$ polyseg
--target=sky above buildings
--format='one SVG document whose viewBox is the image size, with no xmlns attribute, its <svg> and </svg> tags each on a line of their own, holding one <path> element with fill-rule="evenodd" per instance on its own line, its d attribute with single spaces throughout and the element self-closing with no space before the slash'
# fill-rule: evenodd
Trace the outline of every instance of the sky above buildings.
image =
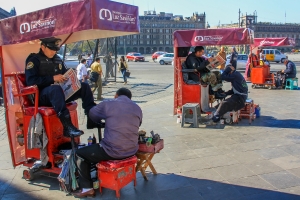
<svg viewBox="0 0 300 200">
<path fill-rule="evenodd" d="M 207 17 L 206 20 L 211 26 L 216 26 L 219 24 L 226 24 L 238 22 L 238 12 L 240 7 L 241 14 L 252 14 L 256 11 L 258 18 L 258 22 L 263 21 L 261 22 L 292 23 L 300 23 L 300 16 L 299 12 L 300 4 L 299 0 L 255 0 L 248 1 L 230 0 L 215 0 L 211 1 L 197 0 L 115 0 L 123 3 L 132 4 L 138 6 L 139 8 L 140 15 L 144 15 L 144 11 L 150 10 L 154 10 L 158 13 L 161 12 L 172 13 L 175 15 L 182 15 L 185 17 L 190 17 L 195 12 L 201 13 L 205 12 Z M 0 0 L 0 7 L 8 11 L 14 6 L 18 15 L 53 6 L 64 3 L 74 1 L 72 0 Z"/>
</svg>

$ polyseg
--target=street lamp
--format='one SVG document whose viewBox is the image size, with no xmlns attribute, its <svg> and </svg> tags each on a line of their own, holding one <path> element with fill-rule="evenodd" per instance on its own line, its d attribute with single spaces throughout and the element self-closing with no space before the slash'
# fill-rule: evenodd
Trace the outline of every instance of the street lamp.
<svg viewBox="0 0 300 200">
<path fill-rule="evenodd" d="M 124 55 L 126 55 L 126 47 L 125 40 L 125 36 L 123 36 L 124 49 Z"/>
</svg>

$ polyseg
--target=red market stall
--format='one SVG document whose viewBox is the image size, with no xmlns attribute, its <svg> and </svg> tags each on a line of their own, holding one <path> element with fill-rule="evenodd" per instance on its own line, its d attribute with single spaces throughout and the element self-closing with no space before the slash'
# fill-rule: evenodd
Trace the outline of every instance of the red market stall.
<svg viewBox="0 0 300 200">
<path fill-rule="evenodd" d="M 193 73 L 195 72 L 190 72 L 186 69 L 182 69 L 182 64 L 186 59 L 189 53 L 191 47 L 197 46 L 220 45 L 232 45 L 253 44 L 254 33 L 253 30 L 246 28 L 229 28 L 227 29 L 207 29 L 185 30 L 181 30 L 173 32 L 174 48 L 174 99 L 173 114 L 177 114 L 177 108 L 181 108 L 184 104 L 189 103 L 197 103 L 201 106 L 201 98 L 208 98 L 208 87 L 200 85 L 200 83 L 196 84 L 189 84 L 185 77 L 186 77 L 187 73 Z"/>
<path fill-rule="evenodd" d="M 1 71 L 3 79 L 4 100 L 7 131 L 13 166 L 15 167 L 22 164 L 31 167 L 29 160 L 33 159 L 37 160 L 40 159 L 40 153 L 38 149 L 29 150 L 27 146 L 27 132 L 30 118 L 38 112 L 42 114 L 46 132 L 49 139 L 47 147 L 48 154 L 51 167 L 44 170 L 48 172 L 59 173 L 60 169 L 56 167 L 56 159 L 52 152 L 57 151 L 57 146 L 63 142 L 70 140 L 62 136 L 62 126 L 55 113 L 50 113 L 54 110 L 48 107 L 39 108 L 36 100 L 34 105 L 28 105 L 28 99 L 26 99 L 26 95 L 33 91 L 38 95 L 38 91 L 33 85 L 30 89 L 24 85 L 24 78 L 25 60 L 30 53 L 38 52 L 40 44 L 40 38 L 53 37 L 61 38 L 64 44 L 72 43 L 78 41 L 121 36 L 140 33 L 139 24 L 138 7 L 121 3 L 105 0 L 78 0 L 22 15 L 0 20 L 0 55 Z M 71 113 L 73 124 L 78 127 L 77 111 L 76 110 L 77 104 L 74 102 L 69 109 Z M 22 134 L 24 142 L 19 142 Z"/>
<path fill-rule="evenodd" d="M 251 76 L 252 88 L 255 88 L 259 86 L 262 87 L 268 87 L 266 88 L 271 89 L 276 86 L 275 85 L 275 79 L 274 74 L 270 73 L 270 66 L 265 63 L 261 61 L 258 49 L 259 48 L 265 49 L 266 52 L 267 51 L 265 56 L 267 61 L 274 61 L 276 56 L 280 56 L 280 58 L 277 62 L 281 61 L 287 57 L 278 51 L 280 50 L 272 49 L 266 49 L 268 47 L 291 47 L 295 45 L 295 41 L 294 38 L 282 37 L 284 38 L 254 38 L 254 42 L 251 46 L 252 50 L 252 52 L 257 52 L 255 58 L 256 56 L 256 63 L 258 64 L 253 64 L 250 68 L 251 72 Z M 248 73 L 249 67 L 247 67 L 245 73 Z"/>
</svg>

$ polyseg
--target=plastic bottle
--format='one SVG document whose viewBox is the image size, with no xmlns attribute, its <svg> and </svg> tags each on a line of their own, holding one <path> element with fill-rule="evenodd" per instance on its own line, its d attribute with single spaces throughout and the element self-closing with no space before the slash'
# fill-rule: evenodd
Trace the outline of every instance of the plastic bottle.
<svg viewBox="0 0 300 200">
<path fill-rule="evenodd" d="M 261 109 L 258 104 L 255 108 L 256 119 L 257 118 L 261 117 L 260 116 L 260 113 Z"/>
<path fill-rule="evenodd" d="M 151 146 L 152 141 L 152 137 L 149 137 L 146 143 L 146 146 L 149 146 L 147 147 Z"/>
<path fill-rule="evenodd" d="M 91 145 L 92 145 L 93 141 L 93 139 L 90 135 L 89 137 L 88 140 L 88 146 Z"/>
</svg>

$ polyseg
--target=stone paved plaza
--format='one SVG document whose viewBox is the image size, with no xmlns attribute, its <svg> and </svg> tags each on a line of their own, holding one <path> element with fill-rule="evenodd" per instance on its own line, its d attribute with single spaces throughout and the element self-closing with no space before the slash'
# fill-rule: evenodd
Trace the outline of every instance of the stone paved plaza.
<svg viewBox="0 0 300 200">
<path fill-rule="evenodd" d="M 300 90 L 289 91 L 285 90 L 252 89 L 249 82 L 250 97 L 261 107 L 261 117 L 256 119 L 250 126 L 247 119 L 243 119 L 239 124 L 222 128 L 182 128 L 176 122 L 176 116 L 172 116 L 173 96 L 173 69 L 171 65 L 162 66 L 156 63 L 129 63 L 129 66 L 132 73 L 128 83 L 125 87 L 129 88 L 133 94 L 133 99 L 141 106 L 144 116 L 141 128 L 149 133 L 152 129 L 164 139 L 165 147 L 160 153 L 155 155 L 153 162 L 158 174 L 154 176 L 149 170 L 147 174 L 149 181 L 145 181 L 138 171 L 137 176 L 137 185 L 135 189 L 131 183 L 121 190 L 121 199 L 132 200 L 169 200 L 218 200 L 266 200 L 270 199 L 281 200 L 300 199 L 300 108 L 299 104 L 300 98 Z M 67 196 L 59 190 L 57 179 L 38 175 L 33 181 L 27 181 L 21 178 L 24 167 L 12 167 L 10 154 L 5 126 L 4 109 L 0 107 L 0 196 L 0 200 L 21 199 L 75 199 L 71 196 Z M 111 83 L 103 88 L 103 96 L 107 99 L 112 98 L 117 89 L 124 86 L 119 73 L 116 83 Z M 96 130 L 89 131 L 85 129 L 86 119 L 80 106 L 82 101 L 78 100 L 78 109 L 80 126 L 86 133 L 81 139 L 85 143 L 89 135 L 96 134 Z M 105 188 L 102 195 L 97 191 L 96 199 L 116 199 L 114 191 Z M 281 64 L 272 65 L 272 70 L 277 71 L 285 66 Z M 298 74 L 300 66 L 298 63 Z"/>
</svg>

